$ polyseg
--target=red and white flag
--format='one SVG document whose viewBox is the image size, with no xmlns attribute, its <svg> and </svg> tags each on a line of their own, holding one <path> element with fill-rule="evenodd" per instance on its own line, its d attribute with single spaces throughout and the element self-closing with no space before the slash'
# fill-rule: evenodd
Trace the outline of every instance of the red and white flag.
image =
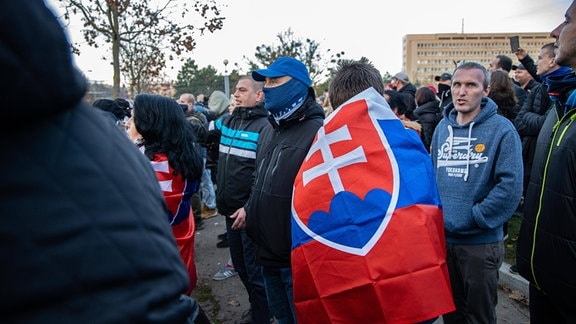
<svg viewBox="0 0 576 324">
<path fill-rule="evenodd" d="M 379 93 L 370 88 L 351 99 L 334 111 L 319 130 L 295 180 L 292 207 L 292 261 L 294 300 L 299 323 L 418 323 L 454 310 L 447 268 L 442 212 L 431 160 L 420 139 L 414 131 L 405 128 Z"/>
</svg>

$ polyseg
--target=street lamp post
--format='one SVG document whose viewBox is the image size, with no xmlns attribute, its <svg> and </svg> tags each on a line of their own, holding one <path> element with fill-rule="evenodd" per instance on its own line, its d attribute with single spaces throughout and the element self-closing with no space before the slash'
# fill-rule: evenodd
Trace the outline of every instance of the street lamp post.
<svg viewBox="0 0 576 324">
<path fill-rule="evenodd" d="M 228 99 L 230 97 L 229 84 L 229 77 L 227 69 L 227 66 L 229 62 L 227 59 L 224 59 L 223 63 L 225 67 L 224 76 L 224 87 L 225 91 L 224 91 Z"/>
</svg>

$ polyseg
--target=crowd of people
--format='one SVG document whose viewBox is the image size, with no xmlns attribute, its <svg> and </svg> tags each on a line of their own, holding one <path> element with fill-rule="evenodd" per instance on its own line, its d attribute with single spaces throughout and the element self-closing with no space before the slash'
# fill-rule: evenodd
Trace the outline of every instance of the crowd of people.
<svg viewBox="0 0 576 324">
<path fill-rule="evenodd" d="M 238 274 L 249 298 L 250 311 L 236 323 L 432 323 L 442 316 L 444 323 L 496 323 L 497 288 L 509 220 L 515 212 L 522 215 L 516 263 L 512 268 L 529 281 L 530 323 L 573 323 L 576 319 L 576 276 L 576 73 L 576 1 L 567 9 L 565 19 L 550 34 L 556 41 L 542 46 L 535 60 L 520 47 L 515 62 L 506 55 L 496 55 L 487 67 L 464 58 L 456 68 L 435 77 L 436 86 L 415 86 L 404 71 L 396 73 L 388 85 L 368 58 L 341 61 L 324 93 L 317 97 L 306 64 L 292 57 L 281 57 L 239 79 L 230 98 L 219 90 L 207 96 L 184 93 L 177 98 L 141 93 L 132 100 L 102 98 L 89 105 L 82 102 L 87 84 L 73 64 L 67 39 L 59 23 L 41 0 L 0 2 L 0 18 L 2 79 L 14 85 L 1 104 L 7 117 L 27 117 L 16 129 L 2 128 L 2 146 L 9 154 L 2 169 L 1 223 L 0 318 L 8 322 L 124 322 L 211 323 L 191 293 L 196 287 L 195 235 L 208 217 L 224 217 L 227 226 L 217 247 L 229 248 L 230 263 L 213 277 L 218 281 Z M 32 88 L 37 89 L 36 105 L 20 110 L 22 97 Z M 10 32 L 19 27 L 19 36 Z"/>
</svg>

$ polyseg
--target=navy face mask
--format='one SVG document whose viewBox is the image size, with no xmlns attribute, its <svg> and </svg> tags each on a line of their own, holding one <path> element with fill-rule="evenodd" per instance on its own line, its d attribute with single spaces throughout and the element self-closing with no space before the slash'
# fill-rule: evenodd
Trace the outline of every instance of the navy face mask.
<svg viewBox="0 0 576 324">
<path fill-rule="evenodd" d="M 302 105 L 307 96 L 308 90 L 308 86 L 301 82 L 295 79 L 292 79 L 284 84 L 277 87 L 268 88 L 266 87 L 263 88 L 265 103 L 265 108 L 270 112 L 277 122 L 288 117 Z"/>
</svg>

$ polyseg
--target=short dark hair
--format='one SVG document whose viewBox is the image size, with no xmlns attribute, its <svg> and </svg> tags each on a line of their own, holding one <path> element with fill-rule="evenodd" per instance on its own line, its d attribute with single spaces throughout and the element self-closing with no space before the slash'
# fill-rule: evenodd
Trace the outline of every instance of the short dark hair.
<svg viewBox="0 0 576 324">
<path fill-rule="evenodd" d="M 513 63 L 511 58 L 505 55 L 497 55 L 496 58 L 498 58 L 498 67 L 499 67 L 508 72 L 509 72 L 513 69 L 512 68 Z"/>
<path fill-rule="evenodd" d="M 329 85 L 329 98 L 330 102 L 335 109 L 351 98 L 372 86 L 380 94 L 384 94 L 384 83 L 380 73 L 367 58 L 363 57 L 359 61 L 351 60 L 345 60 L 340 63 Z"/>
<path fill-rule="evenodd" d="M 407 108 L 405 99 L 403 95 L 395 90 L 388 89 L 390 90 L 385 90 L 384 94 L 388 95 L 388 97 L 389 97 L 387 101 L 389 105 L 392 110 L 397 109 L 396 113 L 399 115 L 404 115 L 407 109 Z"/>
</svg>

